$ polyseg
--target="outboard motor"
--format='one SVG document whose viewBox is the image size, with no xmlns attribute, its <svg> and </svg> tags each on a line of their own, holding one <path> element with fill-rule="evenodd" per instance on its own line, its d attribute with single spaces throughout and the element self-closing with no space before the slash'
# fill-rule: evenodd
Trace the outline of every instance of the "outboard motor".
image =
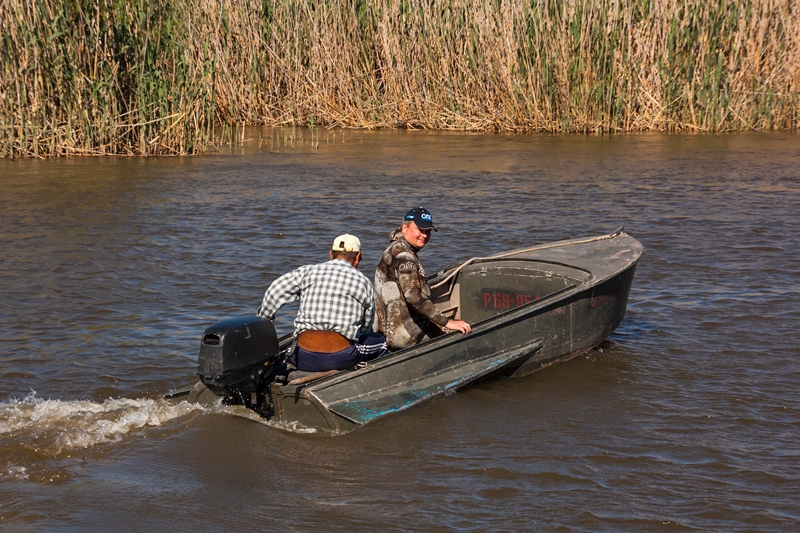
<svg viewBox="0 0 800 533">
<path fill-rule="evenodd" d="M 229 319 L 217 323 L 206 329 L 202 337 L 197 372 L 202 383 L 229 405 L 244 405 L 255 410 L 264 416 L 270 416 L 271 403 L 267 397 L 269 382 L 276 366 L 280 361 L 279 344 L 277 334 L 271 321 L 258 316 L 249 316 Z"/>
</svg>

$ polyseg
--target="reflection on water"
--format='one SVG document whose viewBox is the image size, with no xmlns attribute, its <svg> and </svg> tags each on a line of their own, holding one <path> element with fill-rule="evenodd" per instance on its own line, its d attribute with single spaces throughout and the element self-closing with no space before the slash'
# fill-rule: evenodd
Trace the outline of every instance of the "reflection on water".
<svg viewBox="0 0 800 533">
<path fill-rule="evenodd" d="M 165 530 L 177 521 L 185 530 L 214 531 L 234 529 L 357 530 L 795 531 L 800 523 L 794 495 L 799 492 L 800 353 L 791 333 L 800 330 L 797 215 L 800 137 L 788 134 L 582 137 L 512 136 L 417 132 L 321 132 L 316 143 L 253 130 L 251 144 L 209 157 L 156 159 L 111 158 L 0 162 L 0 335 L 0 523 L 12 530 L 62 531 Z M 254 312 L 269 281 L 290 268 L 324 259 L 332 236 L 349 231 L 361 237 L 367 276 L 406 209 L 417 204 L 429 207 L 440 230 L 420 255 L 429 272 L 459 260 L 553 240 L 606 233 L 622 225 L 645 245 L 624 321 L 609 341 L 584 357 L 525 378 L 480 385 L 434 401 L 337 439 L 295 432 L 259 422 L 234 409 L 166 403 L 161 394 L 192 384 L 200 333 L 215 320 Z M 277 326 L 288 331 L 292 317 L 280 316 Z"/>
</svg>

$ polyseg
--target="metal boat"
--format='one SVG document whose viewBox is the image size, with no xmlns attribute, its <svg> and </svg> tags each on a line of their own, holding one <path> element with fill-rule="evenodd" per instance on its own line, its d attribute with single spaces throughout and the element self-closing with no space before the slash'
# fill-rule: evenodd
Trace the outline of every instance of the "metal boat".
<svg viewBox="0 0 800 533">
<path fill-rule="evenodd" d="M 434 303 L 445 315 L 471 323 L 471 334 L 449 333 L 345 371 L 287 374 L 283 360 L 293 347 L 291 335 L 278 339 L 271 321 L 254 316 L 230 319 L 211 326 L 203 334 L 198 362 L 199 381 L 192 389 L 171 394 L 171 398 L 203 403 L 218 402 L 243 405 L 287 428 L 310 428 L 335 434 L 346 433 L 386 415 L 406 409 L 425 400 L 478 381 L 526 375 L 552 364 L 574 358 L 598 345 L 611 334 L 623 319 L 634 273 L 644 247 L 621 228 L 607 235 L 542 244 L 489 257 L 473 258 L 447 268 L 428 278 Z"/>
</svg>

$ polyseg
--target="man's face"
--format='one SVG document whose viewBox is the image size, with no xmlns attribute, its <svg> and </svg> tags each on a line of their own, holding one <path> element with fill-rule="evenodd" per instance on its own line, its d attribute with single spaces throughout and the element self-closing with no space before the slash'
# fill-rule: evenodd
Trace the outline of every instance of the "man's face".
<svg viewBox="0 0 800 533">
<path fill-rule="evenodd" d="M 407 242 L 417 249 L 422 249 L 430 239 L 432 230 L 429 229 L 420 230 L 414 222 L 410 222 L 401 226 L 401 231 L 403 236 Z"/>
</svg>

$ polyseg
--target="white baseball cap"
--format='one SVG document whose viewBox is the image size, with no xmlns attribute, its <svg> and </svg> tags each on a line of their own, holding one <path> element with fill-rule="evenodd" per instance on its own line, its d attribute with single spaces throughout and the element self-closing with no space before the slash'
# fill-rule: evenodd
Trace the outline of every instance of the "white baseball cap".
<svg viewBox="0 0 800 533">
<path fill-rule="evenodd" d="M 332 251 L 349 252 L 356 252 L 360 251 L 361 245 L 360 240 L 355 236 L 348 234 L 343 234 L 334 239 L 331 249 Z"/>
</svg>

